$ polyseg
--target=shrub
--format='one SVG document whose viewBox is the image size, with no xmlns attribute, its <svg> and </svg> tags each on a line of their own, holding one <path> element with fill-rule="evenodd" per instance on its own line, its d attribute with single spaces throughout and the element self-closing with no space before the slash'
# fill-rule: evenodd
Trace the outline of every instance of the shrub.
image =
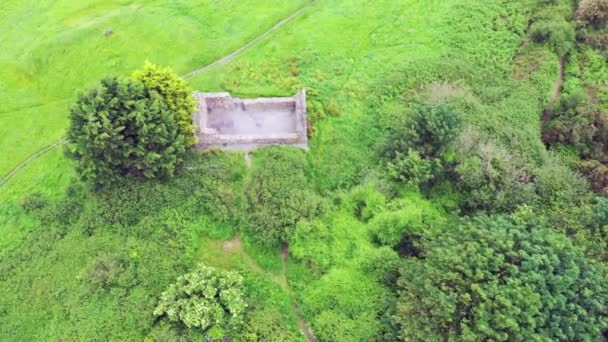
<svg viewBox="0 0 608 342">
<path fill-rule="evenodd" d="M 243 295 L 243 279 L 237 272 L 224 271 L 201 265 L 195 271 L 179 277 L 176 282 L 168 287 L 162 294 L 159 302 L 154 312 L 154 316 L 166 317 L 173 322 L 179 322 L 190 328 L 198 328 L 205 332 L 210 339 L 220 339 L 238 331 L 242 327 L 244 314 L 247 305 Z"/>
<path fill-rule="evenodd" d="M 22 200 L 21 207 L 27 212 L 33 212 L 41 209 L 47 206 L 48 204 L 48 200 L 41 195 L 42 194 L 36 192 L 28 195 Z"/>
<path fill-rule="evenodd" d="M 584 257 L 567 238 L 526 220 L 520 217 L 482 217 L 464 223 L 427 242 L 425 259 L 406 259 L 398 283 L 400 290 L 395 319 L 400 328 L 400 338 L 405 341 L 414 340 L 492 340 L 496 341 L 515 340 L 596 340 L 608 321 L 605 304 L 608 299 L 608 282 L 603 269 Z"/>
<path fill-rule="evenodd" d="M 97 287 L 107 287 L 119 284 L 121 275 L 127 270 L 128 264 L 128 259 L 119 256 L 112 255 L 99 258 L 87 269 L 85 276 L 89 283 Z"/>
<path fill-rule="evenodd" d="M 146 62 L 143 68 L 133 73 L 132 78 L 136 80 L 141 81 L 149 92 L 155 92 L 161 96 L 171 111 L 175 113 L 179 134 L 184 136 L 185 142 L 188 146 L 195 144 L 197 141 L 194 135 L 194 129 L 192 115 L 195 109 L 195 101 L 192 90 L 183 79 L 178 76 L 171 68 L 162 68 L 148 62 Z"/>
<path fill-rule="evenodd" d="M 583 176 L 585 176 L 589 182 L 593 190 L 605 196 L 608 196 L 608 166 L 601 163 L 596 160 L 584 160 L 579 165 L 579 169 Z"/>
<path fill-rule="evenodd" d="M 458 164 L 455 169 L 457 178 L 456 186 L 463 195 L 463 209 L 468 212 L 479 210 L 490 212 L 510 212 L 520 205 L 533 203 L 536 199 L 530 172 L 526 168 L 524 163 L 504 148 L 491 142 L 484 142 L 473 132 L 466 131 L 461 137 L 458 149 Z"/>
<path fill-rule="evenodd" d="M 270 245 L 287 240 L 290 232 L 300 220 L 311 219 L 321 213 L 323 208 L 321 199 L 309 189 L 305 172 L 307 166 L 304 153 L 298 149 L 279 147 L 272 147 L 256 151 L 251 177 L 245 185 L 246 207 L 248 222 L 248 227 L 252 237 L 258 242 Z"/>
<path fill-rule="evenodd" d="M 410 112 L 406 113 L 403 119 L 394 126 L 387 134 L 384 140 L 378 147 L 378 153 L 385 162 L 390 176 L 397 180 L 414 184 L 424 184 L 432 180 L 441 171 L 441 157 L 457 134 L 461 125 L 460 117 L 449 105 L 441 104 L 415 103 Z"/>
<path fill-rule="evenodd" d="M 531 25 L 529 33 L 533 41 L 541 43 L 546 42 L 551 47 L 553 51 L 559 54 L 563 54 L 573 49 L 575 42 L 576 32 L 573 26 L 561 16 L 556 16 L 549 19 L 537 21 Z"/>
<path fill-rule="evenodd" d="M 112 183 L 125 176 L 140 178 L 169 177 L 173 175 L 177 166 L 182 162 L 186 149 L 185 136 L 179 132 L 175 113 L 169 109 L 161 97 L 155 92 L 147 92 L 144 86 L 141 82 L 117 78 L 105 78 L 97 86 L 85 93 L 80 95 L 77 101 L 71 108 L 70 126 L 68 130 L 68 152 L 77 162 L 77 169 L 83 179 L 90 180 L 99 185 Z"/>
<path fill-rule="evenodd" d="M 608 19 L 608 0 L 580 0 L 579 7 L 576 13 L 576 16 L 578 20 L 596 25 L 601 25 L 605 24 Z"/>
<path fill-rule="evenodd" d="M 608 162 L 608 154 L 605 152 L 608 148 L 608 114 L 603 110 L 599 104 L 593 103 L 583 91 L 575 91 L 563 97 L 555 113 L 555 117 L 550 123 L 543 133 L 543 139 L 545 143 L 550 144 L 565 143 L 573 145 L 576 149 L 581 157 L 587 159 L 594 159 L 604 163 Z"/>
<path fill-rule="evenodd" d="M 442 164 L 440 158 L 431 158 L 423 159 L 417 151 L 409 149 L 406 155 L 396 151 L 395 158 L 386 164 L 388 175 L 394 179 L 409 185 L 418 186 L 427 184 L 433 180 L 442 170 Z"/>
<path fill-rule="evenodd" d="M 416 103 L 410 111 L 404 114 L 403 119 L 395 125 L 393 129 L 389 131 L 385 140 L 379 147 L 379 152 L 381 156 L 389 160 L 393 160 L 397 153 L 402 153 L 407 152 L 410 148 L 418 151 L 422 157 L 428 158 L 439 157 L 445 150 L 448 145 L 456 136 L 459 130 L 461 123 L 460 115 L 453 110 L 450 106 L 443 104 Z"/>
</svg>

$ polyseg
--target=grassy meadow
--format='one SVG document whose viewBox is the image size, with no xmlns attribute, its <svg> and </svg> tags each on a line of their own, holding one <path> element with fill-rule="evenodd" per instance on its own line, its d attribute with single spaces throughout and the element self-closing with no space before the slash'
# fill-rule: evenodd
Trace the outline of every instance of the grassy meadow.
<svg viewBox="0 0 608 342">
<path fill-rule="evenodd" d="M 391 341 L 386 325 L 389 304 L 397 295 L 383 283 L 390 275 L 382 269 L 399 256 L 381 240 L 397 242 L 402 231 L 382 231 L 385 221 L 400 226 L 442 227 L 457 221 L 464 195 L 446 180 L 429 191 L 389 182 L 375 153 L 377 144 L 415 99 L 450 103 L 462 113 L 463 125 L 495 140 L 537 175 L 547 175 L 547 180 L 568 167 L 559 154 L 547 150 L 541 139 L 541 116 L 555 83 L 560 56 L 544 45 L 529 42 L 526 28 L 535 5 L 526 0 L 390 0 L 256 1 L 244 0 L 198 1 L 44 1 L 10 0 L 0 10 L 0 177 L 7 174 L 36 151 L 63 138 L 68 123 L 69 107 L 79 92 L 106 75 L 128 75 L 147 60 L 185 74 L 227 55 L 307 4 L 304 13 L 237 56 L 234 60 L 186 80 L 194 90 L 227 91 L 242 97 L 289 96 L 306 87 L 311 139 L 308 153 L 289 148 L 254 151 L 252 167 L 247 166 L 241 152 L 192 152 L 175 178 L 168 181 L 130 181 L 97 191 L 78 180 L 73 164 L 59 147 L 32 160 L 0 188 L 0 340 L 31 341 L 156 341 L 203 340 L 201 333 L 171 326 L 151 315 L 161 292 L 178 277 L 200 263 L 244 273 L 251 308 L 258 310 L 257 325 L 275 327 L 276 341 L 306 341 L 298 326 L 304 321 L 321 341 Z M 304 192 L 320 207 L 318 216 L 294 223 L 287 257 L 282 256 L 282 247 L 257 245 L 250 226 L 254 180 L 273 185 L 262 170 L 280 162 L 274 153 L 288 153 L 299 170 L 275 176 L 290 185 L 290 176 L 306 180 L 301 188 L 271 192 L 274 197 L 293 198 Z M 116 273 L 103 274 L 99 266 L 112 261 L 122 265 Z M 529 205 L 537 211 L 544 199 Z"/>
</svg>

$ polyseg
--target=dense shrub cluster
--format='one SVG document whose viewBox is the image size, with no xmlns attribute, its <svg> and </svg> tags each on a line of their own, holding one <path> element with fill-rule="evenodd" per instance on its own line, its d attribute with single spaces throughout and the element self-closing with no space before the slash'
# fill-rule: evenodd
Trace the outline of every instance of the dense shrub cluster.
<svg viewBox="0 0 608 342">
<path fill-rule="evenodd" d="M 580 251 L 566 238 L 516 216 L 512 217 L 480 218 L 466 222 L 425 243 L 423 259 L 410 258 L 405 260 L 398 283 L 400 296 L 397 303 L 395 319 L 399 326 L 401 340 L 568 340 L 595 340 L 599 338 L 600 330 L 608 324 L 608 317 L 605 306 L 608 299 L 607 277 L 603 270 L 581 255 Z"/>
<path fill-rule="evenodd" d="M 214 268 L 201 265 L 194 271 L 178 278 L 176 282 L 168 287 L 162 294 L 158 304 L 153 314 L 162 317 L 166 316 L 170 321 L 184 324 L 187 328 L 197 328 L 205 331 L 208 337 L 215 340 L 219 340 L 242 328 L 244 313 L 247 305 L 245 301 L 242 288 L 243 279 L 238 273 L 219 270 Z"/>
<path fill-rule="evenodd" d="M 136 79 L 106 78 L 93 88 L 81 94 L 71 110 L 67 152 L 77 161 L 77 170 L 83 179 L 92 181 L 98 185 L 111 184 L 126 176 L 137 178 L 165 178 L 173 175 L 177 167 L 182 163 L 187 147 L 194 142 L 191 123 L 186 123 L 186 114 L 192 112 L 193 104 L 190 91 L 178 77 L 167 70 L 161 70 L 147 64 L 143 71 L 135 73 Z"/>
<path fill-rule="evenodd" d="M 415 185 L 426 185 L 441 174 L 444 161 L 443 155 L 451 142 L 456 136 L 460 128 L 461 123 L 459 114 L 446 104 L 415 103 L 412 109 L 403 116 L 388 133 L 385 139 L 378 147 L 378 153 L 384 161 L 389 175 L 394 179 L 398 181 Z"/>
<path fill-rule="evenodd" d="M 572 50 L 575 46 L 576 32 L 574 26 L 571 22 L 572 12 L 572 6 L 569 0 L 543 1 L 538 1 L 538 10 L 534 13 L 528 34 L 533 41 L 548 44 L 554 52 L 561 55 Z"/>
<path fill-rule="evenodd" d="M 281 147 L 272 147 L 256 151 L 250 178 L 246 181 L 245 188 L 247 228 L 252 237 L 258 242 L 271 245 L 286 241 L 290 232 L 300 220 L 311 219 L 322 212 L 323 202 L 310 188 L 305 172 L 307 165 L 304 153 L 297 149 Z"/>
<path fill-rule="evenodd" d="M 455 169 L 457 187 L 463 195 L 463 208 L 469 213 L 478 210 L 489 212 L 510 212 L 520 205 L 525 204 L 531 204 L 536 200 L 532 175 L 524 163 L 506 149 L 490 141 L 485 141 L 475 131 L 465 130 L 459 139 L 457 159 L 458 163 Z"/>
</svg>

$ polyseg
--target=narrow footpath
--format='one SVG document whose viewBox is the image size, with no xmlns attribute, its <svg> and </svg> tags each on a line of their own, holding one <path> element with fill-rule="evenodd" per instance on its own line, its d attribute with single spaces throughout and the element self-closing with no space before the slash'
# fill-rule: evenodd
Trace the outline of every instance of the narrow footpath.
<svg viewBox="0 0 608 342">
<path fill-rule="evenodd" d="M 547 105 L 543 111 L 542 116 L 541 127 L 545 127 L 552 117 L 552 113 L 555 106 L 560 97 L 564 82 L 565 76 L 565 67 L 567 63 L 569 56 L 567 52 L 566 54 L 562 55 L 559 62 L 559 66 L 558 77 L 555 83 L 552 93 L 551 97 Z"/>
</svg>

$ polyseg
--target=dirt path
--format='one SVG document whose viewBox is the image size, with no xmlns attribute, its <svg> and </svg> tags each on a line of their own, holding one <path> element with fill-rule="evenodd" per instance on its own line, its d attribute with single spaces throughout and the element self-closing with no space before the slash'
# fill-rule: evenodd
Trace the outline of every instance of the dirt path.
<svg viewBox="0 0 608 342">
<path fill-rule="evenodd" d="M 242 247 L 242 243 L 238 235 L 231 240 L 222 241 L 222 247 L 223 253 L 230 254 L 236 253 L 241 256 L 244 263 L 251 271 L 265 276 L 278 285 L 288 294 L 292 307 L 292 309 L 297 319 L 299 329 L 306 338 L 308 342 L 316 342 L 316 339 L 314 335 L 302 315 L 294 295 L 289 286 L 287 279 L 287 274 L 288 246 L 286 243 L 281 250 L 282 269 L 282 273 L 278 275 L 272 273 L 264 270 Z"/>
<path fill-rule="evenodd" d="M 61 138 L 61 139 L 52 144 L 48 145 L 41 149 L 37 151 L 11 169 L 7 174 L 0 179 L 0 188 L 5 184 L 14 176 L 25 167 L 34 160 L 43 155 L 51 151 L 60 146 L 66 142 L 66 138 Z"/>
<path fill-rule="evenodd" d="M 290 297 L 292 305 L 292 309 L 297 318 L 300 330 L 306 337 L 309 342 L 315 342 L 316 338 L 309 327 L 309 326 L 303 317 L 294 295 L 291 290 L 287 287 L 287 291 Z M 287 243 L 285 243 L 281 251 L 281 255 L 283 270 L 283 275 L 285 278 L 285 283 L 288 285 L 286 277 L 287 273 L 287 265 L 289 252 L 289 248 Z"/>
<path fill-rule="evenodd" d="M 204 72 L 214 67 L 222 65 L 228 63 L 243 52 L 248 48 L 260 41 L 270 34 L 291 21 L 303 13 L 313 2 L 309 2 L 304 6 L 300 9 L 286 18 L 282 20 L 265 32 L 248 42 L 236 50 L 229 54 L 205 66 L 190 72 L 181 77 L 186 78 L 194 76 Z"/>
<path fill-rule="evenodd" d="M 551 97 L 549 102 L 545 108 L 542 115 L 542 127 L 544 127 L 551 118 L 553 109 L 555 105 L 559 99 L 564 82 L 565 71 L 565 67 L 568 59 L 568 53 L 562 55 L 559 62 L 559 68 L 558 77 L 554 86 Z"/>
<path fill-rule="evenodd" d="M 259 35 L 236 50 L 229 54 L 205 66 L 183 75 L 181 77 L 186 78 L 203 73 L 214 67 L 228 63 L 248 48 L 255 44 L 266 37 L 270 34 L 291 21 L 303 13 L 314 1 L 311 1 L 294 13 L 279 22 L 268 30 Z M 40 149 L 18 164 L 5 175 L 0 177 L 0 188 L 8 182 L 13 177 L 29 164 L 41 156 L 60 146 L 67 141 L 64 137 L 57 141 Z"/>
</svg>

